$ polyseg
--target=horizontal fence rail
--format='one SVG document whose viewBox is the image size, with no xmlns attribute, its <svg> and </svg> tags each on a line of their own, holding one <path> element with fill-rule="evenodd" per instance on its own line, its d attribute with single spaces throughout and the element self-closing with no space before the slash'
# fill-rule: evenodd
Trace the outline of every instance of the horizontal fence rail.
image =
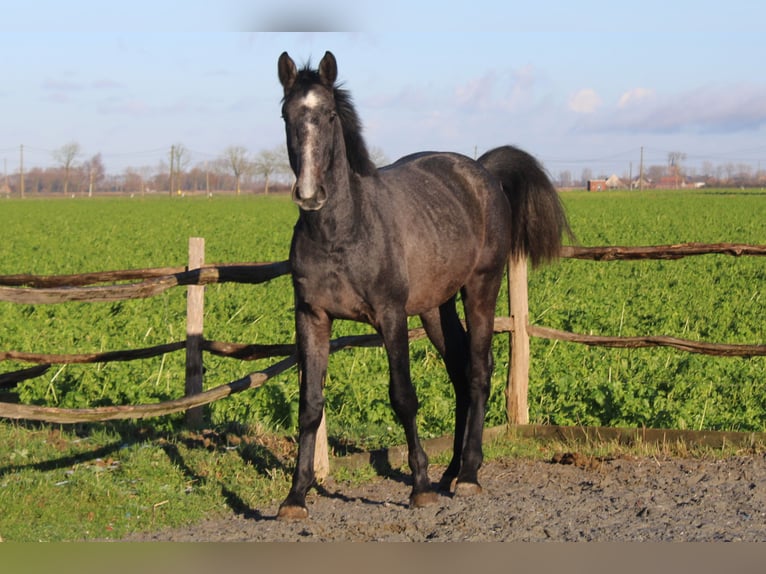
<svg viewBox="0 0 766 574">
<path fill-rule="evenodd" d="M 137 271 L 120 271 L 53 277 L 35 277 L 27 275 L 0 276 L 0 301 L 5 301 L 22 304 L 53 304 L 76 301 L 81 302 L 110 302 L 156 296 L 174 287 L 231 282 L 255 284 L 265 282 L 290 272 L 289 261 L 275 263 L 253 264 L 207 265 L 191 270 L 184 268 L 157 276 L 157 269 L 146 270 L 148 275 L 141 276 L 142 282 L 119 285 L 97 286 L 82 286 L 100 282 L 125 280 Z M 34 285 L 34 288 L 8 287 L 8 285 Z M 63 282 L 64 277 L 75 282 L 67 284 Z"/>
<path fill-rule="evenodd" d="M 624 260 L 673 260 L 689 256 L 713 254 L 722 254 L 734 256 L 753 255 L 766 255 L 766 245 L 754 245 L 727 243 L 710 244 L 696 243 L 677 244 L 656 246 L 637 246 L 633 247 L 615 246 L 589 247 L 566 246 L 562 248 L 561 256 L 567 258 L 594 260 L 601 261 Z"/>
<path fill-rule="evenodd" d="M 155 296 L 173 287 L 232 282 L 254 284 L 265 282 L 290 273 L 289 261 L 271 263 L 205 264 L 196 269 L 174 267 L 102 272 L 58 276 L 12 275 L 0 276 L 0 301 L 28 304 L 56 304 L 73 301 L 88 302 L 104 302 Z M 529 324 L 526 297 L 526 260 L 511 261 L 510 282 L 516 274 L 516 284 L 510 286 L 511 316 L 495 318 L 495 333 L 511 333 L 511 360 L 508 389 L 508 418 L 510 423 L 527 424 L 526 391 L 529 356 L 528 341 L 530 336 L 597 346 L 632 348 L 666 346 L 685 351 L 725 357 L 766 356 L 766 344 L 740 345 L 709 343 L 664 336 L 614 337 L 578 334 Z M 285 358 L 264 370 L 254 372 L 238 380 L 204 391 L 158 404 L 126 405 L 80 409 L 67 409 L 0 402 L 0 417 L 66 423 L 149 417 L 189 410 L 245 390 L 259 387 L 271 378 L 295 365 L 293 344 L 262 345 L 209 341 L 201 337 L 199 350 L 220 356 L 249 361 L 280 356 Z M 141 349 L 71 354 L 47 354 L 0 349 L 0 360 L 32 363 L 38 366 L 0 374 L 0 388 L 10 389 L 20 381 L 42 375 L 54 364 L 95 363 L 143 359 L 188 348 L 188 339 Z M 721 254 L 735 256 L 766 256 L 766 246 L 724 243 L 716 244 L 685 243 L 675 245 L 635 247 L 563 247 L 562 257 L 598 261 L 669 259 L 708 254 Z M 378 335 L 359 335 L 331 340 L 331 352 L 354 347 L 381 346 L 382 342 Z M 423 328 L 410 330 L 410 340 L 425 337 Z M 138 281 L 124 284 L 98 285 L 125 281 Z M 519 284 L 523 285 L 523 294 L 519 295 Z"/>
</svg>

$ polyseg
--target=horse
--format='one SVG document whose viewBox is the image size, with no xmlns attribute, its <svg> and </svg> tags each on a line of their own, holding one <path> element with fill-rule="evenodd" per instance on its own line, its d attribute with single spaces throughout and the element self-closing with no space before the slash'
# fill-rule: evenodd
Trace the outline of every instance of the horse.
<svg viewBox="0 0 766 574">
<path fill-rule="evenodd" d="M 306 519 L 306 494 L 314 482 L 313 461 L 317 430 L 323 413 L 323 394 L 333 320 L 348 320 L 369 323 L 381 336 L 388 359 L 390 404 L 405 433 L 412 480 L 409 506 L 421 507 L 437 503 L 439 496 L 428 479 L 428 460 L 418 436 L 416 419 L 419 403 L 411 380 L 408 338 L 408 316 L 419 316 L 427 335 L 442 358 L 455 392 L 455 430 L 452 458 L 437 486 L 457 497 L 481 493 L 477 474 L 483 460 L 482 437 L 493 363 L 491 350 L 496 302 L 508 258 L 526 255 L 534 265 L 557 258 L 565 231 L 569 229 L 563 206 L 545 171 L 533 156 L 513 146 L 505 146 L 489 151 L 476 160 L 454 152 L 422 152 L 404 157 L 387 167 L 377 168 L 370 158 L 350 93 L 337 85 L 338 69 L 335 56 L 328 50 L 315 70 L 308 63 L 299 69 L 286 51 L 278 59 L 278 77 L 283 89 L 282 108 L 289 162 L 296 178 L 290 195 L 299 208 L 289 253 L 295 304 L 295 325 L 299 389 L 299 422 L 298 453 L 290 491 L 278 510 L 277 519 Z M 464 307 L 465 327 L 458 316 L 456 302 L 459 293 Z"/>
</svg>

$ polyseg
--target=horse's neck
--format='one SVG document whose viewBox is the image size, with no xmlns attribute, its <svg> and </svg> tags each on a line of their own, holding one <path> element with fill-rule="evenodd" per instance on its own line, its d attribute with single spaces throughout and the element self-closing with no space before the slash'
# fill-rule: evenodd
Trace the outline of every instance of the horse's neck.
<svg viewBox="0 0 766 574">
<path fill-rule="evenodd" d="M 327 189 L 328 199 L 326 204 L 319 211 L 302 214 L 308 226 L 308 230 L 314 240 L 336 244 L 351 236 L 358 225 L 359 214 L 363 198 L 362 187 L 362 179 L 351 171 L 345 156 L 338 155 L 334 160 L 332 169 L 328 170 L 325 185 Z"/>
</svg>

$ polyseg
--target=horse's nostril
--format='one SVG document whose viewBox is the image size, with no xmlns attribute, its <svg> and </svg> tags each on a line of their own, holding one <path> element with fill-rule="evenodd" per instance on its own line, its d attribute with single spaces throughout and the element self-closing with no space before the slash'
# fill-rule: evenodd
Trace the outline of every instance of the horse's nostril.
<svg viewBox="0 0 766 574">
<path fill-rule="evenodd" d="M 301 189 L 296 182 L 293 186 L 291 195 L 293 202 L 297 204 L 302 209 L 306 211 L 317 211 L 323 207 L 327 199 L 327 194 L 324 186 L 319 186 L 318 190 L 313 194 L 307 197 L 301 196 Z"/>
<path fill-rule="evenodd" d="M 291 193 L 292 199 L 297 202 L 301 199 L 300 192 L 300 188 L 297 182 L 292 186 Z"/>
</svg>

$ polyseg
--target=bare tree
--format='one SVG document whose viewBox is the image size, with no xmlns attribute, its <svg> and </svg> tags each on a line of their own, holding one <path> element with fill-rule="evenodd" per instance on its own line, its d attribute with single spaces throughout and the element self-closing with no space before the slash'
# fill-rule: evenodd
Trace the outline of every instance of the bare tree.
<svg viewBox="0 0 766 574">
<path fill-rule="evenodd" d="M 89 160 L 83 163 L 83 170 L 88 180 L 88 193 L 89 197 L 92 196 L 94 189 L 98 187 L 101 182 L 105 179 L 106 175 L 104 164 L 100 153 L 98 153 Z"/>
<path fill-rule="evenodd" d="M 64 190 L 65 196 L 68 192 L 68 187 L 70 174 L 76 159 L 81 153 L 80 145 L 76 142 L 73 141 L 66 144 L 60 148 L 53 151 L 53 158 L 60 163 L 64 169 L 65 173 Z"/>
<path fill-rule="evenodd" d="M 289 172 L 289 167 L 284 146 L 280 146 L 267 150 L 262 150 L 256 157 L 253 163 L 253 171 L 264 178 L 264 193 L 268 195 L 271 176 L 276 173 L 284 173 Z"/>
<path fill-rule="evenodd" d="M 249 161 L 247 150 L 241 146 L 232 146 L 224 149 L 224 158 L 228 167 L 234 175 L 236 184 L 236 194 L 239 195 L 241 191 L 241 177 L 253 170 L 253 163 Z"/>
<path fill-rule="evenodd" d="M 172 197 L 174 187 L 178 187 L 180 192 L 180 186 L 181 178 L 180 176 L 188 165 L 190 160 L 188 152 L 183 144 L 178 143 L 171 146 L 170 155 L 170 169 L 169 192 Z"/>
<path fill-rule="evenodd" d="M 660 165 L 650 165 L 645 171 L 646 176 L 650 181 L 654 182 L 658 182 L 666 175 L 667 171 L 667 167 Z"/>
<path fill-rule="evenodd" d="M 678 188 L 682 176 L 681 163 L 687 157 L 685 153 L 677 151 L 668 152 L 668 159 L 669 175 L 675 179 L 675 187 Z"/>
<path fill-rule="evenodd" d="M 390 161 L 381 147 L 373 146 L 370 150 L 370 158 L 374 164 L 378 167 L 382 167 L 390 163 Z"/>
</svg>

